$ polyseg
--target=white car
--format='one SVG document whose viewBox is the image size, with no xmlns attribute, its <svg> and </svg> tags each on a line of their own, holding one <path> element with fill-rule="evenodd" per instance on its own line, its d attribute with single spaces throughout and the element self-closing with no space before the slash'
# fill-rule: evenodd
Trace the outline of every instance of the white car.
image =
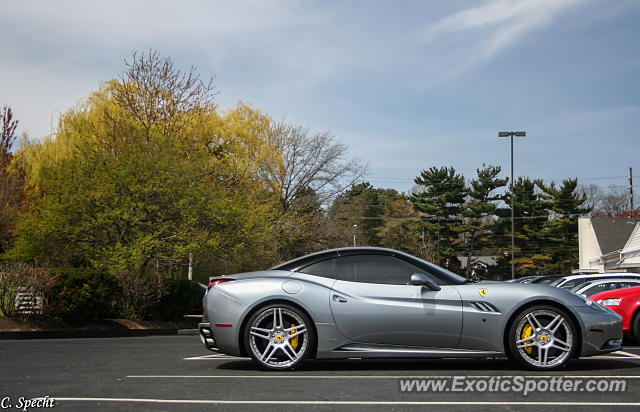
<svg viewBox="0 0 640 412">
<path fill-rule="evenodd" d="M 617 289 L 640 286 L 640 279 L 633 279 L 616 278 L 612 279 L 605 279 L 589 281 L 579 285 L 570 290 L 571 292 L 588 297 L 601 292 Z"/>
<path fill-rule="evenodd" d="M 640 279 L 640 274 L 636 273 L 619 272 L 615 273 L 606 273 L 588 274 L 565 276 L 551 283 L 551 286 L 554 286 L 569 290 L 573 289 L 577 286 L 589 281 L 597 280 L 618 279 Z"/>
</svg>

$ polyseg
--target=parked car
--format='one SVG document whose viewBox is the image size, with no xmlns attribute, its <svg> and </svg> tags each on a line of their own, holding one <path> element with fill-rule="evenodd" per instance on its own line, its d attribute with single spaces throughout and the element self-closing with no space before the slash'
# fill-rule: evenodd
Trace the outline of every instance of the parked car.
<svg viewBox="0 0 640 412">
<path fill-rule="evenodd" d="M 532 280 L 538 277 L 539 276 L 526 276 L 518 278 L 508 280 L 505 282 L 514 283 L 527 283 Z"/>
<path fill-rule="evenodd" d="M 554 286 L 569 290 L 579 285 L 589 281 L 596 280 L 620 278 L 627 279 L 640 279 L 640 274 L 634 273 L 620 272 L 618 273 L 610 273 L 588 274 L 584 274 L 564 276 L 551 283 L 551 286 Z"/>
<path fill-rule="evenodd" d="M 588 297 L 592 300 L 600 304 L 609 308 L 622 316 L 623 322 L 623 332 L 640 342 L 640 287 L 632 287 L 628 288 L 618 289 L 599 293 Z"/>
<path fill-rule="evenodd" d="M 389 249 L 362 247 L 335 249 L 304 256 L 263 271 L 228 276 L 214 280 L 205 298 L 206 321 L 199 325 L 200 337 L 206 348 L 234 356 L 250 356 L 260 368 L 281 370 L 297 368 L 307 359 L 366 358 L 492 357 L 509 356 L 523 368 L 548 370 L 560 367 L 573 357 L 598 355 L 621 349 L 622 321 L 619 315 L 592 301 L 561 289 L 545 285 L 482 281 L 474 282 L 433 264 L 405 253 Z"/>
<path fill-rule="evenodd" d="M 631 279 L 615 278 L 613 279 L 608 279 L 594 280 L 583 283 L 570 290 L 571 292 L 588 297 L 592 296 L 592 295 L 610 290 L 640 286 L 640 279 Z"/>
<path fill-rule="evenodd" d="M 566 275 L 545 275 L 543 276 L 539 276 L 527 283 L 549 284 Z"/>
<path fill-rule="evenodd" d="M 532 283 L 549 284 L 565 275 L 534 275 L 532 276 L 527 276 L 512 280 L 508 280 L 507 282 L 526 283 Z"/>
</svg>

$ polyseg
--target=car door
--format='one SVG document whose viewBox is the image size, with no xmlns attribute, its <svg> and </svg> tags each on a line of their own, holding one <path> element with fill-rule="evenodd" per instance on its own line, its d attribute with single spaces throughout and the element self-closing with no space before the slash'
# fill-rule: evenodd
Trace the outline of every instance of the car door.
<svg viewBox="0 0 640 412">
<path fill-rule="evenodd" d="M 360 343 L 385 344 L 439 348 L 457 348 L 462 326 L 462 310 L 460 294 L 453 286 L 441 285 L 441 290 L 435 291 L 423 286 L 415 286 L 408 284 L 413 273 L 426 273 L 419 268 L 394 256 L 378 255 L 355 255 L 335 258 L 338 274 L 338 279 L 331 290 L 330 303 L 333 316 L 339 330 L 348 338 Z"/>
</svg>

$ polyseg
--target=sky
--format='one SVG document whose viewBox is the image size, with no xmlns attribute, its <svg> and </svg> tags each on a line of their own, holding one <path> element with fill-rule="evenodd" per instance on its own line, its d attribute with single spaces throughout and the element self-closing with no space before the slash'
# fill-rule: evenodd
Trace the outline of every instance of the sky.
<svg viewBox="0 0 640 412">
<path fill-rule="evenodd" d="M 629 166 L 634 168 L 635 193 L 640 193 L 640 0 L 527 0 L 331 1 L 292 0 L 166 1 L 4 0 L 0 17 L 0 105 L 10 105 L 20 122 L 18 130 L 38 139 L 54 131 L 59 114 L 78 104 L 105 81 L 121 75 L 132 52 L 155 49 L 184 69 L 194 66 L 204 77 L 213 76 L 220 109 L 231 108 L 241 99 L 277 119 L 304 126 L 315 133 L 327 131 L 349 147 L 349 153 L 370 165 L 367 178 L 374 186 L 409 191 L 421 170 L 434 166 L 452 166 L 470 179 L 483 164 L 501 166 L 505 177 L 510 173 L 510 141 L 496 137 L 499 131 L 524 130 L 528 136 L 515 139 L 515 175 L 554 181 L 577 177 L 581 184 L 628 186 Z"/>
</svg>

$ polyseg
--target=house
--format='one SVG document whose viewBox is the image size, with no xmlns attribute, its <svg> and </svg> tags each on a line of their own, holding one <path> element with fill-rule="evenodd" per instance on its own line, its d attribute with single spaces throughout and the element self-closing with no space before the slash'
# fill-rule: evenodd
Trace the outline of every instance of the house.
<svg viewBox="0 0 640 412">
<path fill-rule="evenodd" d="M 479 256 L 475 257 L 472 257 L 471 262 L 471 276 L 477 276 L 480 278 L 485 278 L 487 274 L 489 267 L 497 265 L 498 257 L 496 256 Z M 468 262 L 468 258 L 466 257 L 458 256 L 457 258 L 460 263 L 461 270 L 466 270 Z"/>
<path fill-rule="evenodd" d="M 600 217 L 583 217 L 578 219 L 579 251 L 579 269 L 573 272 L 592 272 L 596 273 L 615 272 L 640 272 L 640 219 Z"/>
</svg>

